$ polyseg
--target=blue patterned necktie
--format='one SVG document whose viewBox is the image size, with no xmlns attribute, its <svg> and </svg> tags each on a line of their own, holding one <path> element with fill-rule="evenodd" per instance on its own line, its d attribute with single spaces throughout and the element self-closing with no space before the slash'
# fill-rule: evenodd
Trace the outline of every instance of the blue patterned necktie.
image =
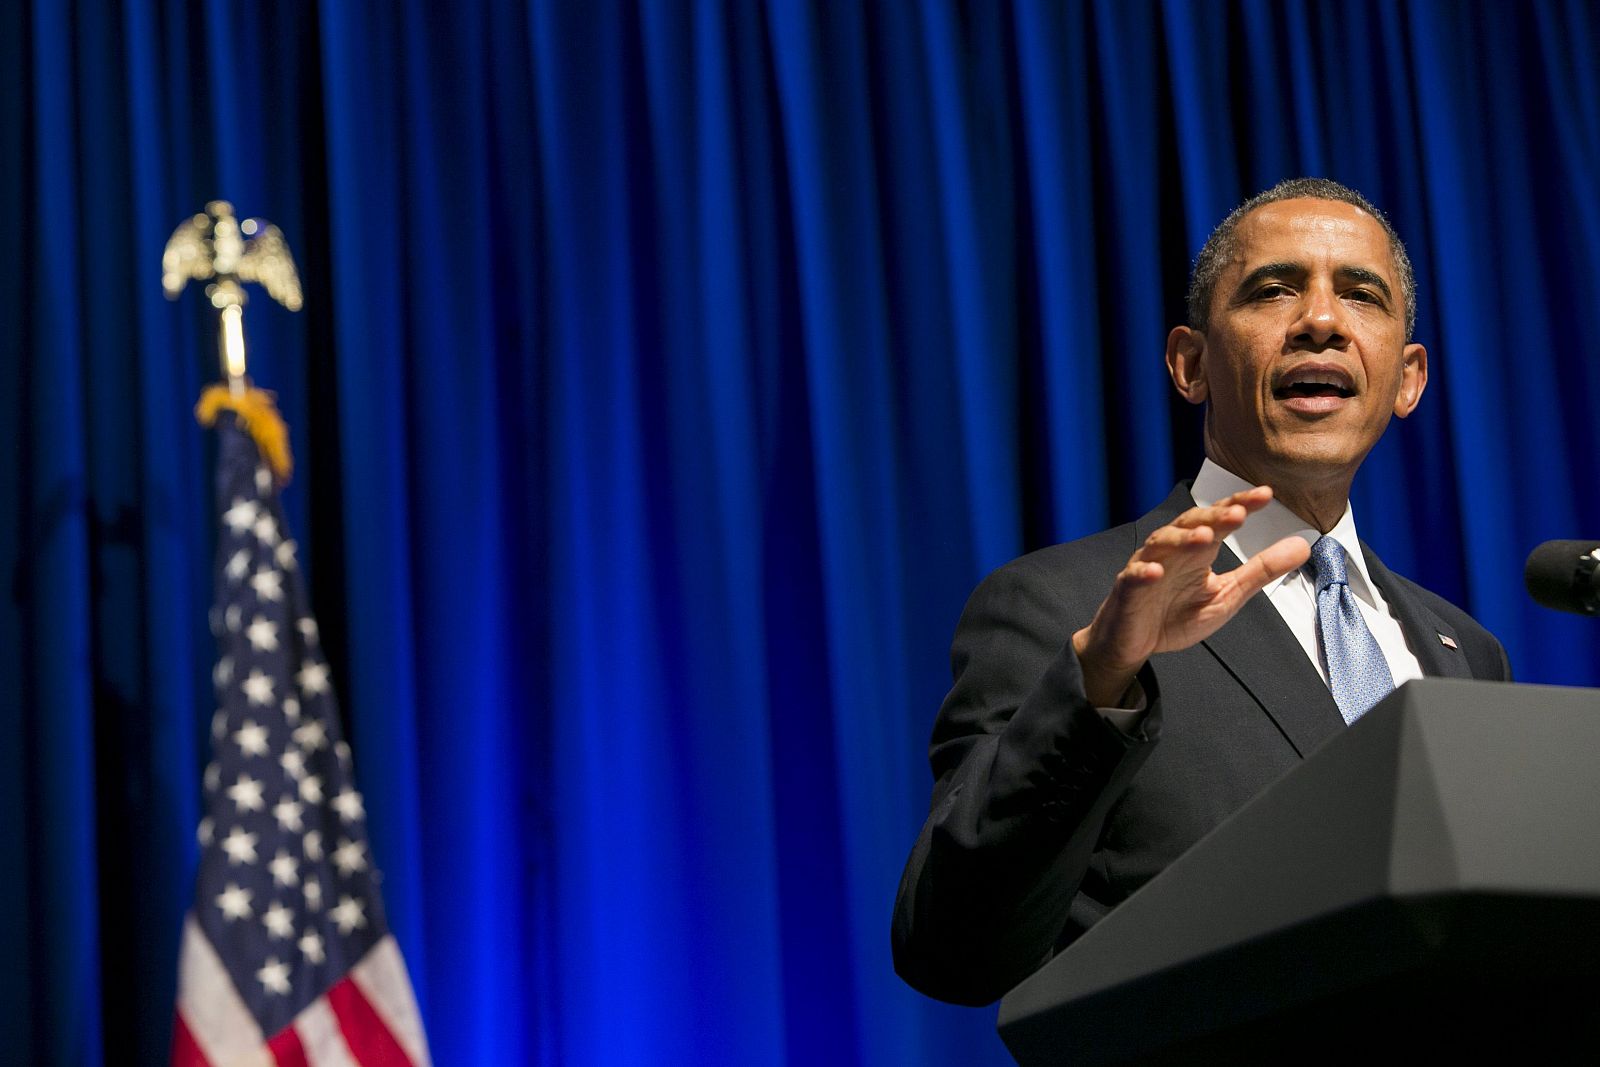
<svg viewBox="0 0 1600 1067">
<path fill-rule="evenodd" d="M 1355 597 L 1348 585 L 1344 547 L 1332 537 L 1323 536 L 1312 545 L 1311 560 L 1315 574 L 1318 625 L 1330 690 L 1346 723 L 1351 724 L 1394 688 L 1392 676 L 1382 652 L 1362 616 Z"/>
</svg>

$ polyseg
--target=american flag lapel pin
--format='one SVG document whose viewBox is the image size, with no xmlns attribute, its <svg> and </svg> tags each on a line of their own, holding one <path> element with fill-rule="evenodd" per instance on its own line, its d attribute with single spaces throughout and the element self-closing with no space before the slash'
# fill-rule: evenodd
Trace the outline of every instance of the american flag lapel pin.
<svg viewBox="0 0 1600 1067">
<path fill-rule="evenodd" d="M 1438 636 L 1441 642 L 1444 646 L 1453 650 L 1457 650 L 1458 646 L 1457 641 L 1448 635 L 1440 632 Z"/>
</svg>

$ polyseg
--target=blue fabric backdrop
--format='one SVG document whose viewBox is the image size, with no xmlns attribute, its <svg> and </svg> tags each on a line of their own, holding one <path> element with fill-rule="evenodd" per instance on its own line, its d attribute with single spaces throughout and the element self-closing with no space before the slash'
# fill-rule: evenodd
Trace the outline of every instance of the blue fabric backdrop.
<svg viewBox="0 0 1600 1067">
<path fill-rule="evenodd" d="M 1187 261 L 1229 206 L 1284 175 L 1322 173 L 1358 186 L 1393 213 L 1417 263 L 1433 379 L 1422 409 L 1375 452 L 1354 493 L 1362 530 L 1390 564 L 1466 606 L 1504 638 L 1522 680 L 1600 683 L 1600 629 L 1533 608 L 1520 590 L 1520 560 L 1540 539 L 1600 534 L 1595 488 L 1600 372 L 1582 325 L 1600 302 L 1600 36 L 1590 4 L 1417 3 L 627 3 L 37 0 L 8 6 L 0 38 L 0 449 L 0 733 L 0 1026 L 18 1063 L 161 1063 L 168 1041 L 178 923 L 190 897 L 209 700 L 210 446 L 188 412 L 215 363 L 198 295 L 168 305 L 156 269 L 170 228 L 215 195 L 280 223 L 301 260 L 308 308 L 294 317 L 258 297 L 247 317 L 256 380 L 279 393 L 301 466 L 288 496 L 345 706 L 389 906 L 440 1064 L 968 1064 L 1003 1061 L 991 1014 L 927 1003 L 892 976 L 887 931 L 894 885 L 926 804 L 925 739 L 947 680 L 947 639 L 966 593 L 984 572 L 1018 552 L 1132 516 L 1198 465 L 1198 417 L 1171 394 L 1160 359 L 1165 329 L 1178 320 Z"/>
</svg>

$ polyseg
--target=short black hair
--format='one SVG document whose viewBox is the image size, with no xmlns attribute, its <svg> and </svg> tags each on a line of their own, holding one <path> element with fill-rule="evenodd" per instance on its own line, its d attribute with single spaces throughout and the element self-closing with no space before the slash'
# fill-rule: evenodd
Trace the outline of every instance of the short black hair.
<svg viewBox="0 0 1600 1067">
<path fill-rule="evenodd" d="M 1414 271 L 1403 242 L 1387 217 L 1359 192 L 1328 178 L 1301 177 L 1282 181 L 1240 204 L 1213 230 L 1194 261 L 1187 296 L 1187 312 L 1190 326 L 1203 332 L 1208 329 L 1215 283 L 1224 265 L 1234 252 L 1237 229 L 1242 219 L 1257 208 L 1275 202 L 1292 199 L 1320 199 L 1350 204 L 1372 216 L 1385 230 L 1398 274 L 1405 312 L 1405 337 L 1410 340 L 1414 330 L 1416 314 L 1416 284 Z"/>
</svg>

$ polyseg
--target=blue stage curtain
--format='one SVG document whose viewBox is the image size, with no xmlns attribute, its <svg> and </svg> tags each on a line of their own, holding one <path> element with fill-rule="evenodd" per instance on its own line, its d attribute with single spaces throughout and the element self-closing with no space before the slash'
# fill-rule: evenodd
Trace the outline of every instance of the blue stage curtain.
<svg viewBox="0 0 1600 1067">
<path fill-rule="evenodd" d="M 130 0 L 34 0 L 9 6 L 0 37 L 0 515 L 0 870 L 0 1030 L 16 1063 L 161 1063 L 167 1049 L 179 921 L 190 899 L 211 690 L 209 444 L 188 411 L 216 364 L 199 294 L 165 302 L 157 267 L 170 228 L 214 196 L 279 223 L 301 260 L 307 311 L 294 317 L 256 295 L 247 317 L 255 379 L 280 395 L 300 464 L 287 498 L 344 702 L 388 905 L 440 1064 L 968 1064 L 1005 1062 L 990 1012 L 936 1006 L 898 983 L 889 964 L 888 919 L 901 864 L 925 812 L 927 731 L 948 680 L 947 641 L 967 591 L 1007 557 L 1138 514 L 1199 464 L 1198 415 L 1173 396 L 1160 360 L 1166 328 L 1180 320 L 1187 263 L 1214 222 L 1243 197 L 1287 175 L 1321 173 L 1359 187 L 1392 213 L 1416 261 L 1433 380 L 1418 414 L 1392 428 L 1354 489 L 1360 528 L 1392 565 L 1467 607 L 1504 639 L 1521 680 L 1600 684 L 1600 629 L 1532 607 L 1520 588 L 1521 559 L 1541 539 L 1599 535 L 1600 369 L 1579 327 L 1600 303 L 1600 28 L 1588 3 L 922 3 Z"/>
</svg>

